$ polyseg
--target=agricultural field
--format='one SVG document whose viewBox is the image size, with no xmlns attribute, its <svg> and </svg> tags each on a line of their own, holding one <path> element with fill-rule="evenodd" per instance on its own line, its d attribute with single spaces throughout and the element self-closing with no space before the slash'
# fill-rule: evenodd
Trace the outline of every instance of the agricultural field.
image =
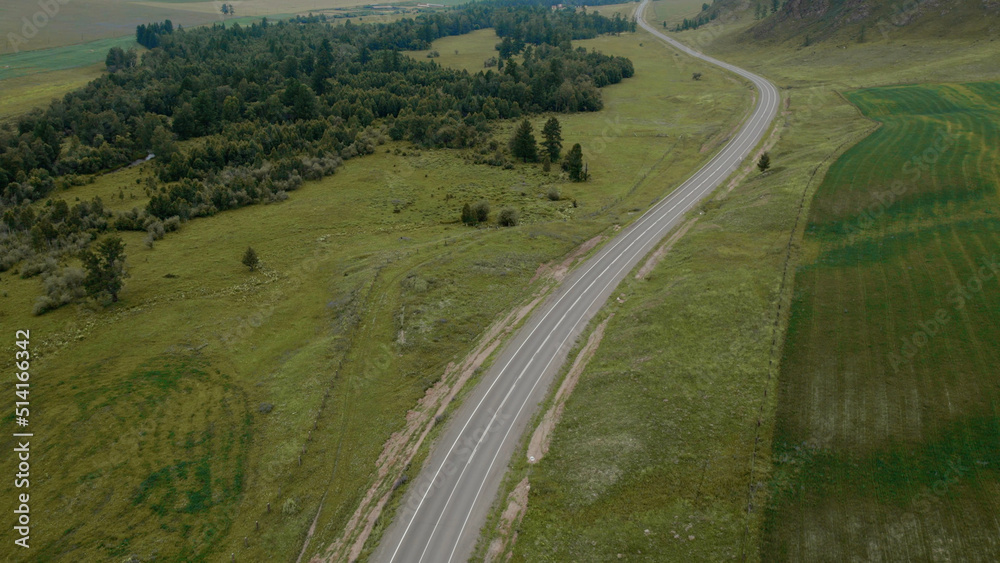
<svg viewBox="0 0 1000 563">
<path fill-rule="evenodd" d="M 329 12 L 369 4 L 360 0 L 282 0 L 278 2 L 263 0 L 244 0 L 233 3 L 237 17 L 224 16 L 220 11 L 222 2 L 202 1 L 71 0 L 66 2 L 60 0 L 58 10 L 51 17 L 34 2 L 23 3 L 7 2 L 0 4 L 0 55 L 16 52 L 10 41 L 11 34 L 17 37 L 16 51 L 34 50 L 77 45 L 101 39 L 110 39 L 133 35 L 137 25 L 170 19 L 176 24 L 188 26 L 237 21 L 244 22 L 243 18 L 277 17 L 281 15 Z M 33 24 L 26 28 L 25 19 Z"/>
<path fill-rule="evenodd" d="M 53 71 L 0 80 L 0 86 L 3 90 L 3 96 L 0 100 L 0 121 L 8 120 L 25 113 L 35 108 L 42 107 L 52 100 L 61 97 L 71 91 L 82 87 L 105 72 L 105 65 L 103 61 L 101 63 L 59 71 Z"/>
<path fill-rule="evenodd" d="M 0 56 L 0 81 L 5 84 L 7 80 L 81 67 L 90 67 L 99 63 L 103 64 L 110 49 L 116 46 L 123 49 L 142 48 L 136 45 L 134 34 L 131 36 L 95 41 L 79 45 L 32 51 L 23 51 L 19 53 Z"/>
<path fill-rule="evenodd" d="M 448 368 L 470 352 L 487 329 L 548 282 L 538 265 L 557 260 L 596 235 L 612 233 L 709 157 L 749 107 L 747 87 L 707 68 L 702 82 L 691 81 L 694 63 L 666 58 L 667 50 L 626 34 L 578 43 L 634 59 L 637 76 L 603 90 L 605 109 L 595 114 L 560 115 L 565 143 L 582 142 L 593 180 L 569 184 L 556 168 L 546 175 L 539 165 L 518 165 L 509 170 L 469 163 L 463 150 L 418 150 L 405 143 L 386 143 L 373 155 L 345 163 L 334 176 L 304 184 L 285 202 L 245 208 L 191 221 L 147 249 L 140 233 L 124 233 L 130 273 L 120 303 L 106 310 L 82 303 L 33 318 L 29 312 L 42 289 L 37 279 L 23 280 L 13 271 L 0 275 L 0 317 L 4 323 L 31 325 L 35 392 L 45 400 L 35 431 L 48 437 L 33 459 L 41 469 L 32 509 L 50 516 L 33 528 L 34 558 L 208 560 L 265 560 L 274 553 L 298 553 L 312 524 L 316 524 L 306 555 L 318 554 L 338 538 L 369 485 L 387 439 L 407 422 L 405 415 Z M 148 200 L 140 186 L 148 164 L 106 174 L 57 194 L 68 202 L 100 195 L 114 210 L 142 206 Z M 461 204 L 486 198 L 495 212 L 507 205 L 520 210 L 521 227 L 468 229 L 458 223 Z M 239 258 L 252 245 L 263 261 L 262 269 L 250 273 Z M 480 38 L 467 36 L 459 52 L 490 50 Z M 499 126 L 496 139 L 506 142 L 514 123 Z M 548 116 L 531 118 L 537 132 Z"/>
<path fill-rule="evenodd" d="M 994 560 L 1000 557 L 999 526 L 994 517 L 1000 505 L 1000 389 L 996 377 L 1000 351 L 1000 220 L 998 216 L 1000 82 L 874 88 L 850 92 L 846 97 L 882 126 L 836 161 L 820 186 L 810 212 L 782 366 L 774 442 L 775 465 L 764 550 L 782 560 L 932 560 Z"/>
</svg>

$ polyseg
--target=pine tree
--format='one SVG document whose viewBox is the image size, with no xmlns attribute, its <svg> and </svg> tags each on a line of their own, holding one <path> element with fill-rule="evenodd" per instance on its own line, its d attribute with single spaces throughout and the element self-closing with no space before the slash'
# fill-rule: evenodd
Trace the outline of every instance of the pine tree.
<svg viewBox="0 0 1000 563">
<path fill-rule="evenodd" d="M 770 158 L 768 152 L 764 152 L 760 157 L 757 163 L 757 166 L 762 173 L 767 171 L 770 166 Z"/>
<path fill-rule="evenodd" d="M 128 275 L 125 266 L 124 244 L 121 238 L 117 236 L 110 236 L 97 246 L 97 252 L 88 250 L 83 253 L 81 258 L 87 271 L 84 286 L 88 295 L 92 297 L 110 296 L 112 302 L 117 302 L 119 293 Z"/>
<path fill-rule="evenodd" d="M 328 39 L 323 39 L 317 53 L 314 65 L 312 79 L 312 88 L 315 93 L 321 95 L 327 92 L 327 79 L 331 77 L 331 71 L 334 61 L 332 54 L 332 48 Z"/>
<path fill-rule="evenodd" d="M 526 162 L 532 162 L 536 161 L 538 157 L 537 144 L 530 122 L 525 118 L 518 127 L 511 141 L 511 151 L 515 158 L 519 158 Z"/>
<path fill-rule="evenodd" d="M 566 157 L 563 167 L 568 173 L 571 180 L 575 182 L 580 182 L 586 180 L 586 173 L 584 170 L 582 150 L 582 146 L 578 143 L 573 145 Z"/>
<path fill-rule="evenodd" d="M 255 251 L 252 247 L 248 247 L 244 254 L 242 259 L 242 263 L 249 268 L 250 271 L 254 271 L 258 268 L 259 264 L 259 258 Z"/>
<path fill-rule="evenodd" d="M 559 161 L 562 145 L 561 128 L 559 122 L 555 117 L 551 117 L 546 123 L 542 131 L 542 135 L 544 139 L 543 144 L 547 153 L 550 162 Z"/>
</svg>

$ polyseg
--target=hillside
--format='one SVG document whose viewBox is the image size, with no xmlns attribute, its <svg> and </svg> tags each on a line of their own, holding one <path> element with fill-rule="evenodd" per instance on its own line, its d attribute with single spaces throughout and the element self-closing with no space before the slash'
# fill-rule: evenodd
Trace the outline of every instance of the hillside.
<svg viewBox="0 0 1000 563">
<path fill-rule="evenodd" d="M 907 0 L 903 1 L 873 0 L 762 0 L 756 2 L 744 0 L 717 0 L 701 14 L 717 13 L 725 19 L 752 17 L 759 20 L 745 31 L 746 38 L 764 42 L 810 44 L 820 42 L 858 42 L 883 41 L 916 38 L 952 39 L 992 39 L 1000 33 L 1000 3 L 996 0 Z"/>
</svg>

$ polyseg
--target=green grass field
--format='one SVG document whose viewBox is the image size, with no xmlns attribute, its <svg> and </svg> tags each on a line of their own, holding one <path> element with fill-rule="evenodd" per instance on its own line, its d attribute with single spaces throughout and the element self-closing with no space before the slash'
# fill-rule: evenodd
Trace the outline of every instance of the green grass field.
<svg viewBox="0 0 1000 563">
<path fill-rule="evenodd" d="M 435 41 L 431 49 L 420 51 L 410 51 L 406 53 L 416 59 L 421 61 L 432 60 L 441 65 L 466 70 L 471 73 L 487 70 L 484 65 L 485 60 L 498 55 L 495 46 L 501 41 L 491 27 L 490 29 L 477 30 L 465 35 L 459 36 L 445 37 Z M 426 55 L 432 51 L 437 51 L 440 56 L 429 60 Z M 496 73 L 496 65 L 492 68 Z"/>
<path fill-rule="evenodd" d="M 775 469 L 764 550 L 780 560 L 996 560 L 1000 555 L 995 539 L 1000 529 L 994 518 L 1000 504 L 1000 390 L 996 379 L 1000 333 L 1000 219 L 995 215 L 998 203 L 1000 83 L 978 83 L 878 88 L 851 92 L 847 98 L 883 127 L 845 153 L 829 171 L 814 200 L 804 242 L 810 257 L 796 274 L 796 294 L 782 369 L 775 435 Z"/>
<path fill-rule="evenodd" d="M 8 54 L 0 56 L 0 81 L 42 73 L 90 66 L 104 62 L 108 52 L 113 47 L 119 47 L 124 49 L 137 48 L 134 35 L 100 40 L 78 45 Z"/>
<path fill-rule="evenodd" d="M 704 2 L 697 0 L 658 0 L 651 3 L 646 13 L 646 18 L 649 23 L 662 29 L 663 22 L 666 22 L 668 27 L 672 29 L 675 25 L 680 23 L 684 18 L 692 18 L 698 14 L 701 10 Z"/>
<path fill-rule="evenodd" d="M 125 233 L 130 273 L 121 303 L 106 310 L 86 305 L 66 307 L 37 318 L 29 315 L 41 282 L 8 272 L 0 277 L 1 322 L 32 330 L 33 394 L 41 410 L 32 423 L 46 439 L 33 459 L 40 478 L 32 487 L 33 510 L 49 516 L 34 525 L 32 559 L 108 560 L 135 556 L 169 561 L 254 560 L 297 553 L 325 495 L 309 554 L 319 553 L 337 537 L 373 479 L 373 470 L 387 438 L 404 425 L 406 413 L 452 362 L 465 356 L 488 326 L 524 300 L 541 282 L 531 282 L 540 263 L 558 259 L 581 243 L 628 221 L 705 159 L 746 110 L 746 87 L 708 70 L 700 83 L 690 80 L 693 63 L 666 59 L 663 47 L 641 46 L 633 34 L 579 42 L 583 46 L 634 57 L 638 75 L 604 91 L 605 111 L 588 115 L 560 115 L 565 143 L 582 142 L 593 180 L 575 185 L 532 164 L 509 170 L 469 164 L 462 151 L 420 151 L 399 143 L 381 146 L 376 154 L 346 163 L 332 178 L 306 184 L 283 203 L 247 208 L 193 221 L 147 250 L 139 233 Z M 71 201 L 99 195 L 117 210 L 145 204 L 145 197 L 135 182 L 148 170 L 148 164 L 97 177 L 94 182 L 57 194 Z M 461 204 L 488 197 L 495 213 L 506 204 L 520 209 L 523 225 L 512 229 L 470 229 L 457 224 Z M 250 274 L 238 261 L 249 244 L 264 260 L 265 270 Z M 471 35 L 459 52 L 489 52 L 493 46 Z M 498 138 L 505 143 L 513 122 L 499 127 Z M 560 202 L 545 197 L 551 186 L 562 191 Z M 532 118 L 537 131 L 548 116 Z"/>
<path fill-rule="evenodd" d="M 66 70 L 45 72 L 6 79 L 0 82 L 0 88 L 3 88 L 3 95 L 0 99 L 0 121 L 10 119 L 36 108 L 43 107 L 56 98 L 60 98 L 68 92 L 82 87 L 105 72 L 105 65 L 102 59 L 100 63 Z"/>
</svg>

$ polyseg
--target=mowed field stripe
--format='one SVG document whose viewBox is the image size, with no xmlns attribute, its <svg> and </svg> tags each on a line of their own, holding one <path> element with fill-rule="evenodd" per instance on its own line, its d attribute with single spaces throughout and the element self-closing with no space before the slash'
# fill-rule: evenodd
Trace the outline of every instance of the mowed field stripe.
<svg viewBox="0 0 1000 563">
<path fill-rule="evenodd" d="M 1000 526 L 995 513 L 1000 500 L 1000 389 L 995 372 L 1000 353 L 1000 231 L 996 185 L 1000 171 L 993 145 L 1000 108 L 978 93 L 996 91 L 997 84 L 977 85 L 926 85 L 880 88 L 847 93 L 847 98 L 884 126 L 839 157 L 817 192 L 804 243 L 816 249 L 815 260 L 800 267 L 780 378 L 772 494 L 766 517 L 764 552 L 779 560 L 1000 560 Z M 905 189 L 894 198 L 866 209 L 874 194 L 901 180 Z M 876 218 L 866 223 L 858 221 L 874 210 Z"/>
</svg>

